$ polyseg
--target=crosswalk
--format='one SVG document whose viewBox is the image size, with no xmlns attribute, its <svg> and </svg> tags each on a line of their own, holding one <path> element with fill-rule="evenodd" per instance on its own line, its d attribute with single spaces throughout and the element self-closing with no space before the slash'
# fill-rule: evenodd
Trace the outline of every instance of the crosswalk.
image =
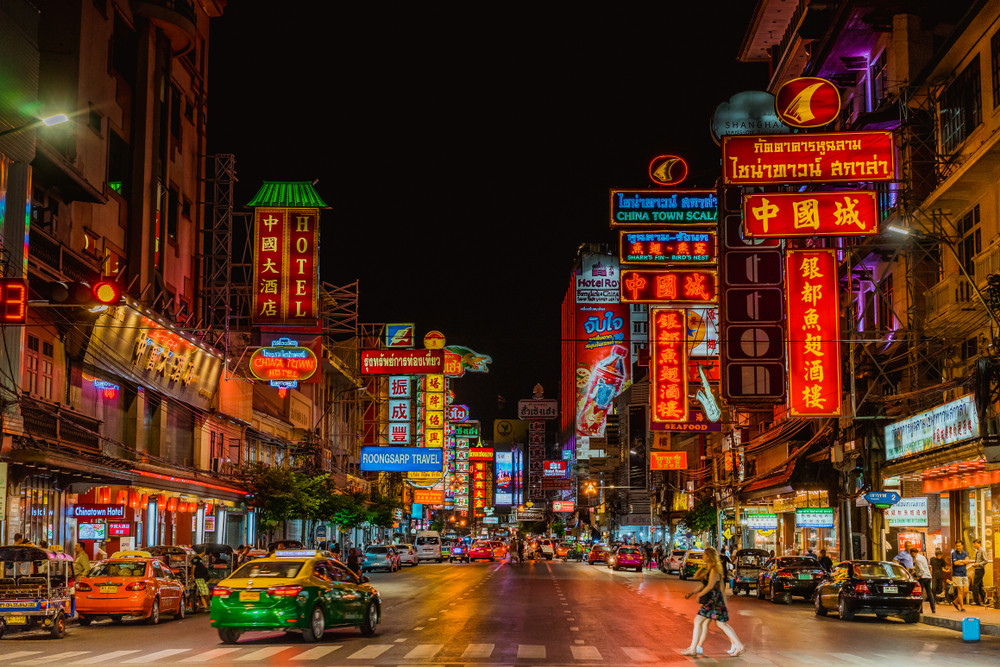
<svg viewBox="0 0 1000 667">
<path fill-rule="evenodd" d="M 474 665 L 497 661 L 528 665 L 597 665 L 682 663 L 695 659 L 681 656 L 680 649 L 637 647 L 598 647 L 579 643 L 567 645 L 471 643 L 466 645 L 412 644 L 397 641 L 393 643 L 378 642 L 362 645 L 356 642 L 310 646 L 253 644 L 212 648 L 178 648 L 149 651 L 140 649 L 110 650 L 105 652 L 24 650 L 5 652 L 0 661 L 4 666 L 55 665 L 66 667 L 81 665 L 102 665 L 106 666 L 139 664 L 168 665 L 224 664 L 291 665 L 408 665 L 446 662 L 452 665 Z M 740 657 L 738 664 L 784 666 L 815 665 L 863 665 L 896 664 L 904 658 L 908 664 L 932 663 L 931 656 L 899 655 L 839 652 L 816 657 L 805 651 L 788 651 L 747 652 Z M 710 651 L 698 659 L 699 664 L 712 664 L 712 659 L 721 660 L 728 658 L 721 650 Z M 978 656 L 966 656 L 962 665 L 996 664 Z"/>
</svg>

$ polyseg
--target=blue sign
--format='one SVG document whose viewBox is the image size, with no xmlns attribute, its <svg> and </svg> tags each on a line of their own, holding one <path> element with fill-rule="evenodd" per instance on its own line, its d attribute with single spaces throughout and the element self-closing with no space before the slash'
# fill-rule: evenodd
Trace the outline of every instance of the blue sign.
<svg viewBox="0 0 1000 667">
<path fill-rule="evenodd" d="M 620 190 L 612 189 L 610 193 L 611 199 L 611 226 L 626 225 L 630 226 L 645 225 L 667 222 L 707 223 L 716 223 L 718 216 L 718 200 L 714 190 Z"/>
<path fill-rule="evenodd" d="M 443 453 L 441 448 L 393 447 L 370 446 L 361 448 L 361 456 L 360 471 L 400 471 L 407 472 L 414 471 L 437 472 L 443 471 Z"/>
<path fill-rule="evenodd" d="M 419 503 L 412 503 L 410 513 L 411 519 L 423 519 L 423 505 Z"/>
<path fill-rule="evenodd" d="M 876 505 L 894 505 L 898 503 L 901 498 L 899 494 L 895 492 L 878 492 L 872 491 L 865 494 L 864 498 L 869 504 Z"/>
<path fill-rule="evenodd" d="M 317 541 L 321 541 L 327 539 L 327 528 L 325 524 L 320 524 L 316 526 L 315 535 Z"/>
</svg>

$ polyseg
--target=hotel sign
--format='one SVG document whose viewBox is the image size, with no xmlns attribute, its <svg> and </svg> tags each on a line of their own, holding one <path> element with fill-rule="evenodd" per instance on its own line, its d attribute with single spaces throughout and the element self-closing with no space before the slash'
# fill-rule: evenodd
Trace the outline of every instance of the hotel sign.
<svg viewBox="0 0 1000 667">
<path fill-rule="evenodd" d="M 442 373 L 444 366 L 443 350 L 434 350 L 421 349 L 417 350 L 363 350 L 361 354 L 361 374 L 376 375 L 390 375 Z"/>
<path fill-rule="evenodd" d="M 318 300 L 319 279 L 318 236 L 319 208 L 284 208 L 256 207 L 253 260 L 253 324 L 315 326 L 319 317 Z"/>
<path fill-rule="evenodd" d="M 673 222 L 695 224 L 717 222 L 718 212 L 718 200 L 715 190 L 623 190 L 611 189 L 610 196 L 611 226 L 643 227 Z"/>
</svg>

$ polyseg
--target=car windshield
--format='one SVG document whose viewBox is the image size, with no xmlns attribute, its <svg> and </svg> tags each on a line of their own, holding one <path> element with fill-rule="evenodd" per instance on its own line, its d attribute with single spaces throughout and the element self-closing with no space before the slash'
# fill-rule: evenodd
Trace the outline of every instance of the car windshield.
<svg viewBox="0 0 1000 667">
<path fill-rule="evenodd" d="M 672 556 L 677 557 L 682 557 L 685 553 L 685 551 L 681 550 L 676 550 L 672 552 Z"/>
<path fill-rule="evenodd" d="M 619 555 L 624 554 L 634 555 L 639 553 L 638 548 L 628 547 L 623 547 L 618 550 Z"/>
<path fill-rule="evenodd" d="M 304 563 L 303 561 L 256 561 L 244 565 L 233 574 L 231 578 L 242 579 L 290 578 L 296 577 L 300 571 Z"/>
<path fill-rule="evenodd" d="M 474 543 L 474 546 L 479 547 L 490 548 L 491 544 L 489 542 L 480 540 Z"/>
<path fill-rule="evenodd" d="M 441 543 L 438 537 L 419 537 L 415 540 L 417 545 L 437 545 Z"/>
<path fill-rule="evenodd" d="M 105 561 L 94 565 L 87 574 L 88 577 L 141 577 L 145 575 L 146 563 L 141 561 Z"/>
<path fill-rule="evenodd" d="M 811 557 L 784 557 L 779 559 L 777 564 L 782 567 L 808 566 L 809 567 L 819 567 L 819 564 L 817 560 Z"/>
<path fill-rule="evenodd" d="M 703 552 L 692 552 L 688 554 L 688 559 L 691 560 L 700 560 L 704 558 L 704 556 Z"/>
<path fill-rule="evenodd" d="M 882 579 L 887 578 L 897 580 L 908 580 L 909 577 L 905 569 L 896 563 L 877 562 L 875 563 L 859 563 L 854 565 L 854 573 L 857 578 L 864 579 Z"/>
<path fill-rule="evenodd" d="M 384 554 L 388 551 L 387 547 L 374 546 L 366 548 L 366 553 L 371 554 Z"/>
</svg>

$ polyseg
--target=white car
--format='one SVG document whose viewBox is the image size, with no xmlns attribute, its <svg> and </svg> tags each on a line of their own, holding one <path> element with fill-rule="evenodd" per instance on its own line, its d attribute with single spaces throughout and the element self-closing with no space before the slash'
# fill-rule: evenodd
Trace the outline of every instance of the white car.
<svg viewBox="0 0 1000 667">
<path fill-rule="evenodd" d="M 664 573 L 679 572 L 682 570 L 684 557 L 686 550 L 680 549 L 675 549 L 670 552 L 669 556 L 661 559 L 660 568 Z"/>
<path fill-rule="evenodd" d="M 419 562 L 419 556 L 414 546 L 410 544 L 398 544 L 394 545 L 400 556 L 400 564 L 408 564 L 412 566 L 417 566 Z"/>
<path fill-rule="evenodd" d="M 543 538 L 538 540 L 537 547 L 537 552 L 541 554 L 546 560 L 551 560 L 554 558 L 555 552 L 552 541 L 548 539 Z"/>
</svg>

